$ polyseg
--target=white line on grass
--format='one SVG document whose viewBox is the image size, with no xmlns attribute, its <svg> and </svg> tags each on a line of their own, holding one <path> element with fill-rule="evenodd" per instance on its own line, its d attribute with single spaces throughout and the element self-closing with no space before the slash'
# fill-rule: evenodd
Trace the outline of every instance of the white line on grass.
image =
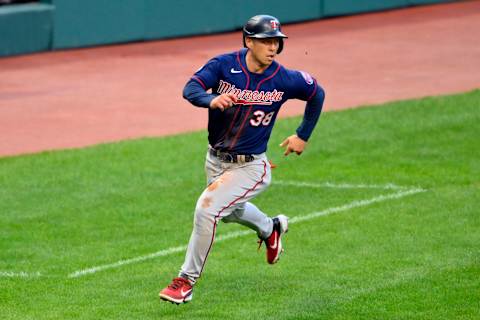
<svg viewBox="0 0 480 320">
<path fill-rule="evenodd" d="M 298 216 L 292 217 L 289 221 L 289 223 L 297 223 L 303 221 L 310 220 L 322 216 L 349 210 L 355 208 L 366 206 L 372 204 L 394 199 L 396 199 L 427 191 L 418 187 L 414 189 L 404 190 L 391 194 L 374 197 L 369 199 L 353 201 L 345 205 L 330 208 L 317 212 L 302 216 Z M 140 262 L 158 257 L 166 256 L 171 254 L 186 251 L 187 245 L 170 248 L 146 255 L 134 258 L 122 260 L 114 263 L 97 266 L 73 272 L 68 275 L 69 278 L 76 278 L 101 271 L 119 267 L 126 265 Z M 239 237 L 252 233 L 252 231 L 241 231 L 223 235 L 216 238 L 216 242 Z"/>
<path fill-rule="evenodd" d="M 10 278 L 31 278 L 40 277 L 42 273 L 38 272 L 33 273 L 21 272 L 1 271 L 0 271 L 0 279 L 1 277 Z"/>
<path fill-rule="evenodd" d="M 115 268 L 130 264 L 136 263 L 155 258 L 165 256 L 176 253 L 186 251 L 187 245 L 182 246 L 173 247 L 153 253 L 129 259 L 121 260 L 117 262 L 103 265 L 82 270 L 73 272 L 67 276 L 70 278 L 74 278 L 89 274 L 95 273 L 103 270 Z M 216 237 L 216 242 L 238 237 L 251 233 L 251 231 L 243 231 L 239 232 L 235 232 Z"/>
<path fill-rule="evenodd" d="M 357 184 L 335 183 L 328 182 L 320 183 L 305 182 L 287 181 L 283 181 L 274 181 L 273 185 L 288 186 L 301 187 L 322 188 L 345 189 L 373 189 L 396 190 L 404 190 L 409 189 L 416 188 L 418 187 L 410 187 L 400 186 L 390 183 L 382 185 L 372 184 Z"/>
<path fill-rule="evenodd" d="M 289 218 L 289 223 L 295 223 L 310 220 L 318 217 L 327 215 L 338 212 L 345 211 L 353 208 L 365 206 L 375 203 L 382 202 L 387 200 L 398 199 L 407 196 L 426 191 L 426 190 L 418 188 L 398 192 L 393 194 L 385 195 L 378 196 L 370 199 L 362 200 L 356 200 L 345 205 L 336 207 L 329 208 L 322 211 L 309 214 L 301 216 L 296 216 L 290 219 Z"/>
</svg>

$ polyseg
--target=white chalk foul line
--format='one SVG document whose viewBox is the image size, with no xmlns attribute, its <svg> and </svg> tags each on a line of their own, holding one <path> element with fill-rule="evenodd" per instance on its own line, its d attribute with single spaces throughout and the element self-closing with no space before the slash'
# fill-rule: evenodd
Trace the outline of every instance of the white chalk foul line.
<svg viewBox="0 0 480 320">
<path fill-rule="evenodd" d="M 4 271 L 0 271 L 0 278 L 4 277 L 5 278 L 35 278 L 40 277 L 42 276 L 40 272 L 29 273 L 25 272 L 18 272 Z"/>
<path fill-rule="evenodd" d="M 176 253 L 181 252 L 185 252 L 187 248 L 187 244 L 182 246 L 174 247 L 158 251 L 157 252 L 141 256 L 129 259 L 121 260 L 117 262 L 94 267 L 82 270 L 76 271 L 68 275 L 69 278 L 75 278 L 86 275 L 109 269 L 120 267 L 125 265 L 137 263 L 159 257 L 165 256 Z M 233 238 L 239 237 L 253 232 L 251 231 L 242 231 L 240 232 L 235 232 L 219 236 L 215 240 L 215 242 L 222 241 Z"/>
<path fill-rule="evenodd" d="M 389 200 L 402 198 L 411 195 L 427 191 L 420 188 L 415 188 L 417 189 L 412 189 L 398 192 L 393 194 L 385 195 L 378 196 L 370 199 L 353 201 L 348 204 L 336 207 L 329 208 L 322 211 L 309 214 L 301 216 L 296 216 L 289 219 L 289 223 L 295 223 L 299 222 L 313 219 L 318 217 L 349 210 L 355 208 L 369 205 Z"/>
<path fill-rule="evenodd" d="M 328 182 L 320 183 L 304 182 L 288 181 L 284 181 L 280 180 L 274 182 L 275 185 L 286 186 L 302 187 L 319 188 L 347 189 L 372 189 L 395 190 L 404 190 L 418 188 L 416 187 L 412 187 L 400 186 L 390 183 L 382 185 L 374 184 L 357 184 L 335 183 Z"/>
<path fill-rule="evenodd" d="M 317 212 L 302 216 L 298 216 L 292 217 L 289 221 L 289 223 L 296 223 L 339 212 L 346 211 L 351 209 L 370 205 L 371 204 L 404 197 L 427 191 L 418 187 L 414 189 L 404 190 L 392 194 L 379 196 L 368 199 L 353 201 L 345 205 L 330 208 Z M 73 272 L 68 275 L 69 278 L 76 278 L 101 271 L 119 267 L 126 265 L 140 262 L 159 257 L 165 256 L 176 253 L 186 251 L 187 245 L 170 248 L 146 255 L 124 260 L 109 264 L 102 265 L 94 267 Z M 252 231 L 241 231 L 227 234 L 216 238 L 216 242 L 239 237 L 253 233 Z"/>
</svg>

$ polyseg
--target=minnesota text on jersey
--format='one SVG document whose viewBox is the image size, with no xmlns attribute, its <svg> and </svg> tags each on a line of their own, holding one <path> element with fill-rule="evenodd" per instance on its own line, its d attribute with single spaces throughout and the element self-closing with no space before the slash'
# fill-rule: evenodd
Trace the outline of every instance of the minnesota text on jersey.
<svg viewBox="0 0 480 320">
<path fill-rule="evenodd" d="M 278 91 L 275 89 L 272 91 L 262 91 L 242 90 L 238 88 L 234 85 L 220 79 L 219 86 L 217 92 L 221 94 L 227 93 L 234 94 L 238 99 L 236 103 L 238 105 L 270 105 L 274 102 L 280 102 L 284 94 L 284 91 Z"/>
</svg>

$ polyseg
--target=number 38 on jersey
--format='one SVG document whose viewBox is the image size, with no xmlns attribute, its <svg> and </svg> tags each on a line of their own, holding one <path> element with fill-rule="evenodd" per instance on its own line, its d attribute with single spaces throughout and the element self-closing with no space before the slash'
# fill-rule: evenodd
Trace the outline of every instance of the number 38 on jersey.
<svg viewBox="0 0 480 320">
<path fill-rule="evenodd" d="M 258 110 L 253 113 L 253 117 L 250 120 L 250 124 L 255 127 L 257 127 L 261 125 L 264 126 L 268 126 L 271 122 L 272 119 L 275 112 L 276 111 L 272 111 L 268 113 L 266 113 L 262 110 Z"/>
</svg>

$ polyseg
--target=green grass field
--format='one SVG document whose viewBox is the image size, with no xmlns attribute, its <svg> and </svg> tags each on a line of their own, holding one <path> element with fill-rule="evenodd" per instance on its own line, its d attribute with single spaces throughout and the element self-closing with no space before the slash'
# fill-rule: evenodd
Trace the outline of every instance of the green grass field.
<svg viewBox="0 0 480 320">
<path fill-rule="evenodd" d="M 279 167 L 273 171 L 273 185 L 253 202 L 271 215 L 283 213 L 295 218 L 285 239 L 285 254 L 276 266 L 266 265 L 264 250 L 257 252 L 256 235 L 250 234 L 220 241 L 215 244 L 202 277 L 195 289 L 193 302 L 179 306 L 159 301 L 158 292 L 176 275 L 185 255 L 182 249 L 167 255 L 164 250 L 186 245 L 191 231 L 195 203 L 205 184 L 203 165 L 206 148 L 206 132 L 201 132 L 156 139 L 144 139 L 71 150 L 0 159 L 0 319 L 429 319 L 480 319 L 480 89 L 466 94 L 401 102 L 323 114 L 306 152 L 301 156 L 283 157 L 278 144 L 295 130 L 301 118 L 284 119 L 277 123 L 269 145 L 269 156 Z M 220 224 L 219 235 L 226 235 L 245 229 L 235 225 Z M 110 267 L 81 275 L 75 272 L 106 265 Z M 138 261 L 127 260 L 152 254 L 159 256 Z M 122 260 L 124 265 L 112 265 Z"/>
</svg>

